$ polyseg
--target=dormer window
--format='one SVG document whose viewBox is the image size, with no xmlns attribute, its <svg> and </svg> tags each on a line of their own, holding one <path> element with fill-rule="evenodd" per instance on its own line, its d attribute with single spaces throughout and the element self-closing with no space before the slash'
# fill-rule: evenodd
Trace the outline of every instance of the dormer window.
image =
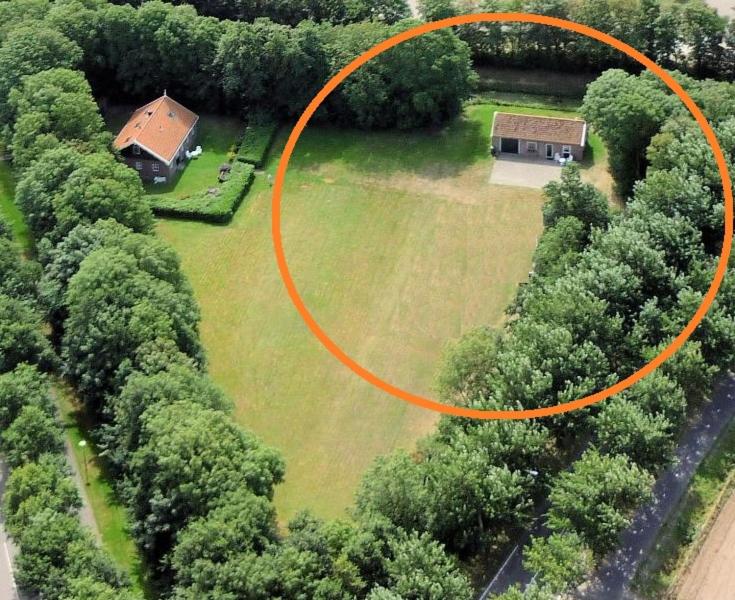
<svg viewBox="0 0 735 600">
<path fill-rule="evenodd" d="M 132 147 L 132 151 L 134 155 L 140 155 L 141 152 L 140 147 L 139 145 L 135 144 L 133 144 Z"/>
</svg>

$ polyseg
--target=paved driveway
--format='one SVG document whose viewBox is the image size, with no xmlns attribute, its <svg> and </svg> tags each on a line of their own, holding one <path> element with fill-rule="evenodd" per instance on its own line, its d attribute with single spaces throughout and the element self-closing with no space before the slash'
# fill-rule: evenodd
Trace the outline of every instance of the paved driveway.
<svg viewBox="0 0 735 600">
<path fill-rule="evenodd" d="M 561 175 L 561 166 L 552 161 L 534 160 L 526 160 L 502 155 L 494 160 L 490 176 L 490 183 L 495 184 L 542 189 L 548 182 L 559 180 Z"/>
</svg>

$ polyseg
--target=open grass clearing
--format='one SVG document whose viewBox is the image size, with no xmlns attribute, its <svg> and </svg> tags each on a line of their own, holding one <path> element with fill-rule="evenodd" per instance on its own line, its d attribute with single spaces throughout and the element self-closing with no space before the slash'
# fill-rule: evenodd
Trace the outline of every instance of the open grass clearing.
<svg viewBox="0 0 735 600">
<path fill-rule="evenodd" d="M 449 127 L 426 132 L 363 132 L 320 126 L 308 127 L 297 145 L 286 180 L 282 206 L 284 246 L 294 278 L 305 301 L 321 325 L 343 349 L 378 375 L 413 392 L 434 395 L 433 383 L 444 345 L 472 327 L 484 324 L 503 325 L 505 308 L 530 269 L 532 254 L 541 230 L 541 190 L 490 185 L 489 133 L 494 105 L 475 105 Z M 359 479 L 375 457 L 399 446 L 411 448 L 417 438 L 432 430 L 438 416 L 381 393 L 339 364 L 310 334 L 287 297 L 276 268 L 270 235 L 270 188 L 264 175 L 258 177 L 245 203 L 229 225 L 214 227 L 192 222 L 160 221 L 159 233 L 176 247 L 202 309 L 202 333 L 212 376 L 235 401 L 237 419 L 283 452 L 287 463 L 286 482 L 276 490 L 276 503 L 282 520 L 307 507 L 323 517 L 341 516 L 351 503 Z M 284 130 L 265 169 L 273 174 L 287 134 Z M 529 112 L 550 113 L 539 109 L 519 109 Z"/>
</svg>

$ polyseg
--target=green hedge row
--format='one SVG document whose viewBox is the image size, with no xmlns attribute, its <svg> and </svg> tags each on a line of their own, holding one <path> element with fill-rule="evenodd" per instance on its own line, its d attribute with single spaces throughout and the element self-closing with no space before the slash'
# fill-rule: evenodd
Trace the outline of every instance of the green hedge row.
<svg viewBox="0 0 735 600">
<path fill-rule="evenodd" d="M 275 119 L 265 118 L 264 119 L 252 122 L 248 125 L 241 141 L 239 149 L 236 156 L 236 160 L 241 162 L 253 164 L 255 167 L 259 168 L 263 166 L 267 154 L 274 140 L 279 124 Z"/>
<path fill-rule="evenodd" d="M 155 214 L 160 216 L 199 220 L 214 223 L 225 223 L 229 222 L 249 190 L 253 180 L 255 168 L 252 164 L 236 161 L 232 165 L 229 179 L 216 187 L 219 193 L 215 195 L 206 190 L 183 199 L 149 194 L 146 198 Z"/>
</svg>

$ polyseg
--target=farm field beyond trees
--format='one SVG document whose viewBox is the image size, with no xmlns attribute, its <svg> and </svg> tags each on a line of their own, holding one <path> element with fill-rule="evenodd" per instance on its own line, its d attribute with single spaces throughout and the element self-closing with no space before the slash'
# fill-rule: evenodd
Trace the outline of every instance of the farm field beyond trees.
<svg viewBox="0 0 735 600">
<path fill-rule="evenodd" d="M 321 325 L 344 350 L 382 377 L 413 392 L 434 395 L 433 382 L 445 344 L 476 325 L 502 325 L 504 310 L 531 267 L 531 257 L 541 230 L 541 190 L 490 185 L 489 133 L 494 105 L 470 105 L 463 117 L 442 131 L 417 133 L 348 131 L 323 127 L 308 128 L 297 145 L 286 180 L 282 209 L 284 245 L 294 279 L 305 301 Z M 438 416 L 381 393 L 343 367 L 310 334 L 288 299 L 275 265 L 270 234 L 270 187 L 261 175 L 230 225 L 221 227 L 181 221 L 160 221 L 159 233 L 177 248 L 203 313 L 202 333 L 213 377 L 235 401 L 237 419 L 283 453 L 287 463 L 286 480 L 275 496 L 282 521 L 307 508 L 326 518 L 343 514 L 364 471 L 375 457 L 398 446 L 409 447 L 433 426 Z M 601 143 L 592 139 L 596 165 L 587 169 L 590 180 L 602 178 Z M 282 132 L 267 168 L 273 173 L 287 132 Z"/>
</svg>

